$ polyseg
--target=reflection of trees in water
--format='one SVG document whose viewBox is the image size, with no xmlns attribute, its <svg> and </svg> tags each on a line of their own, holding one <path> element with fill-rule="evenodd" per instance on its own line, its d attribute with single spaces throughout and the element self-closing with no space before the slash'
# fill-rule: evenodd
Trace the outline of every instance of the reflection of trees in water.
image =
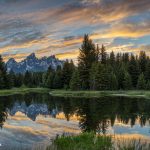
<svg viewBox="0 0 150 150">
<path fill-rule="evenodd" d="M 140 126 L 144 126 L 146 122 L 150 119 L 150 115 L 149 110 L 150 106 L 150 102 L 147 100 L 123 98 L 113 98 L 103 97 L 105 98 L 101 98 L 98 100 L 94 99 L 90 100 L 86 99 L 80 99 L 80 102 L 76 99 L 68 101 L 68 103 L 72 102 L 72 105 L 69 104 L 69 109 L 72 108 L 72 109 L 76 107 L 78 110 L 77 112 L 80 117 L 80 124 L 79 122 L 80 128 L 84 131 L 94 131 L 92 130 L 99 132 L 104 133 L 108 130 L 106 129 L 110 126 L 113 126 L 116 119 L 116 118 L 121 122 L 125 124 L 129 124 L 129 122 L 131 126 L 135 125 L 136 120 L 139 119 Z M 67 107 L 67 103 L 66 102 L 65 107 Z M 63 104 L 63 99 L 62 102 Z"/>
<path fill-rule="evenodd" d="M 4 123 L 7 118 L 8 114 L 7 112 L 7 108 L 8 108 L 12 105 L 11 100 L 11 98 L 1 97 L 0 98 L 0 127 L 2 128 Z"/>
<path fill-rule="evenodd" d="M 5 121 L 7 117 L 7 114 L 2 103 L 0 103 L 0 126 L 2 129 L 3 124 Z"/>
<path fill-rule="evenodd" d="M 101 133 L 106 133 L 107 129 L 109 126 L 113 126 L 116 119 L 116 118 L 121 122 L 126 124 L 130 123 L 131 126 L 133 126 L 138 118 L 141 126 L 144 126 L 146 122 L 150 119 L 150 102 L 149 100 L 133 99 L 125 98 L 117 97 L 119 98 L 110 97 L 112 98 L 107 97 L 103 97 L 98 99 L 73 98 L 69 98 L 53 97 L 47 94 L 27 94 L 25 95 L 21 95 L 6 97 L 0 97 L 0 125 L 2 126 L 5 121 L 7 117 L 7 109 L 11 109 L 16 101 L 20 103 L 25 102 L 26 105 L 29 106 L 32 104 L 47 104 L 49 111 L 51 111 L 55 109 L 59 112 L 64 112 L 65 116 L 67 120 L 70 120 L 70 117 L 76 114 L 80 116 L 79 125 L 83 132 L 84 131 L 93 131 Z"/>
</svg>

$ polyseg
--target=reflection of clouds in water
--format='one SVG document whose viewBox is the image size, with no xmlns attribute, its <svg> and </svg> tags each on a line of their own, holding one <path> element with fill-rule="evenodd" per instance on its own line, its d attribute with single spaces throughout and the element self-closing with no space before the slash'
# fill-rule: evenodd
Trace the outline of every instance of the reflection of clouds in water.
<svg viewBox="0 0 150 150">
<path fill-rule="evenodd" d="M 71 121 L 69 122 L 65 120 L 56 119 L 49 117 L 45 117 L 41 115 L 38 116 L 35 122 L 31 120 L 24 114 L 20 112 L 17 112 L 14 117 L 10 116 L 9 115 L 7 120 L 4 124 L 3 128 L 0 132 L 0 144 L 1 142 L 3 146 L 11 145 L 12 146 L 20 145 L 21 144 L 27 147 L 29 147 L 35 143 L 49 143 L 51 138 L 55 137 L 57 133 L 58 134 L 62 134 L 64 132 L 77 133 L 81 132 L 80 131 L 78 127 L 78 122 L 74 121 Z M 12 140 L 13 138 L 13 142 Z"/>
<path fill-rule="evenodd" d="M 113 125 L 115 126 L 111 129 L 114 130 L 115 135 L 116 134 L 127 134 L 125 133 L 132 134 L 138 134 L 142 136 L 150 136 L 149 132 L 150 128 L 149 126 L 146 126 L 142 127 L 139 125 L 135 125 L 132 127 L 131 127 L 127 125 L 128 126 L 122 125 Z"/>
</svg>

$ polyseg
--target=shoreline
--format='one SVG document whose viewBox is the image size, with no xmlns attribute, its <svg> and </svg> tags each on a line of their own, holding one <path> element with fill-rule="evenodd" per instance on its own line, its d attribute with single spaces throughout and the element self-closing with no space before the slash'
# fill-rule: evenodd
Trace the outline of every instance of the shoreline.
<svg viewBox="0 0 150 150">
<path fill-rule="evenodd" d="M 80 91 L 62 90 L 57 90 L 45 88 L 12 88 L 14 89 L 10 89 L 0 90 L 0 96 L 6 96 L 18 94 L 25 94 L 34 92 L 35 93 L 48 93 L 52 96 L 59 97 L 65 97 L 82 98 L 98 98 L 106 96 L 121 97 L 141 98 L 150 99 L 150 91 L 142 90 L 131 90 L 125 91 L 121 90 L 113 91 Z"/>
<path fill-rule="evenodd" d="M 46 88 L 14 88 L 10 89 L 0 90 L 0 96 L 7 96 L 19 94 L 25 94 L 34 92 L 35 93 L 49 93 L 50 90 Z"/>
<path fill-rule="evenodd" d="M 105 96 L 124 97 L 139 98 L 145 98 L 150 99 L 150 91 L 142 90 L 144 91 L 138 90 L 133 90 L 125 91 L 121 90 L 115 91 L 78 91 L 62 90 L 51 90 L 50 93 L 50 95 L 58 97 L 67 97 L 82 98 L 99 98 Z"/>
</svg>

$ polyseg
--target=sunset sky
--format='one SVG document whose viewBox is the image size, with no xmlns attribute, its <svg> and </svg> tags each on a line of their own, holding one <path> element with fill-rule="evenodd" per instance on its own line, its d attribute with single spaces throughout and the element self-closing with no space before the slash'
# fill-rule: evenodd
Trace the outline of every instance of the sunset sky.
<svg viewBox="0 0 150 150">
<path fill-rule="evenodd" d="M 12 57 L 19 61 L 24 58 L 31 53 L 35 52 L 38 57 L 47 56 L 55 54 L 58 58 L 63 59 L 69 58 L 76 59 L 78 54 L 78 51 L 82 41 L 82 38 L 85 33 L 89 34 L 96 44 L 97 43 L 101 45 L 103 43 L 107 48 L 108 52 L 112 50 L 116 52 L 130 52 L 137 53 L 141 50 L 145 50 L 150 56 L 150 0 L 0 0 L 0 53 L 4 58 L 6 60 Z"/>
</svg>

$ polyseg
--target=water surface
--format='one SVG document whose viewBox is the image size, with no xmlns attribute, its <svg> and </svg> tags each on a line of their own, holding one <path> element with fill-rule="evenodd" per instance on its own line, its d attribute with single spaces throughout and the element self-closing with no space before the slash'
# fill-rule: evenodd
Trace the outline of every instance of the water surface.
<svg viewBox="0 0 150 150">
<path fill-rule="evenodd" d="M 30 93 L 32 94 L 10 96 L 4 97 L 0 97 L 0 128 L 1 126 L 0 135 L 0 149 L 5 149 L 3 150 L 20 148 L 22 149 L 27 148 L 29 149 L 34 148 L 40 145 L 45 146 L 50 143 L 51 139 L 55 137 L 58 134 L 74 134 L 78 133 L 82 131 L 94 131 L 98 133 L 105 134 L 114 134 L 117 136 L 123 136 L 128 138 L 133 137 L 145 139 L 149 140 L 150 136 L 150 100 L 138 98 L 112 97 L 102 97 L 97 99 L 93 98 L 88 99 L 84 98 L 59 98 L 53 97 L 48 94 L 40 94 Z"/>
</svg>

